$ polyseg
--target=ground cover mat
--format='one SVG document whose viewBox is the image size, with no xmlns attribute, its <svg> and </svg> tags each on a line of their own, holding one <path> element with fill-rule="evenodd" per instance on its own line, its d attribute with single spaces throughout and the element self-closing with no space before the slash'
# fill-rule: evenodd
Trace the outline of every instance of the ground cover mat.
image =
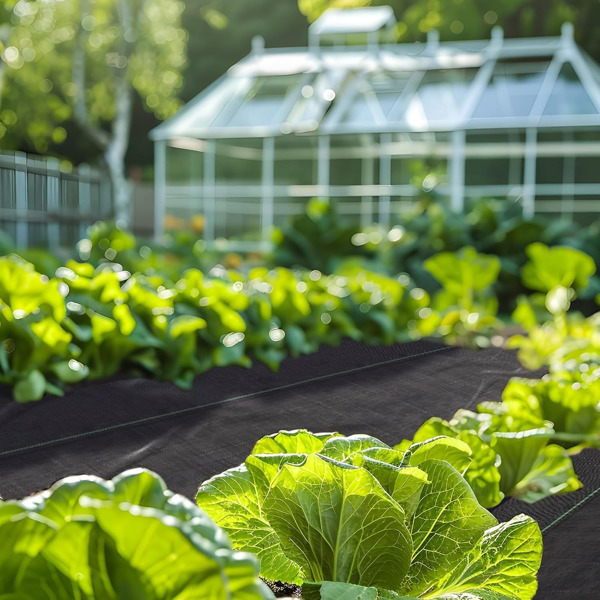
<svg viewBox="0 0 600 600">
<path fill-rule="evenodd" d="M 161 474 L 170 490 L 193 500 L 200 483 L 243 462 L 258 439 L 278 431 L 303 428 L 313 432 L 340 432 L 346 435 L 368 434 L 391 446 L 412 436 L 432 415 L 449 420 L 459 408 L 473 410 L 481 402 L 500 399 L 502 391 L 511 377 L 540 377 L 544 371 L 526 371 L 511 350 L 493 349 L 474 351 L 423 341 L 387 346 L 367 346 L 346 340 L 338 348 L 322 347 L 316 354 L 286 359 L 276 374 L 259 363 L 248 369 L 237 367 L 215 368 L 197 377 L 191 391 L 183 391 L 172 384 L 117 376 L 105 381 L 83 383 L 68 391 L 64 398 L 48 397 L 37 403 L 18 404 L 12 400 L 10 387 L 0 387 L 0 495 L 5 499 L 20 498 L 46 488 L 63 477 L 85 473 L 109 479 L 130 468 L 143 467 Z M 499 521 L 507 521 L 521 513 L 534 517 L 542 530 L 544 547 L 536 599 L 596 599 L 600 593 L 600 450 L 586 449 L 573 456 L 573 465 L 582 487 L 572 492 L 550 496 L 530 504 L 509 496 L 491 511 Z"/>
</svg>

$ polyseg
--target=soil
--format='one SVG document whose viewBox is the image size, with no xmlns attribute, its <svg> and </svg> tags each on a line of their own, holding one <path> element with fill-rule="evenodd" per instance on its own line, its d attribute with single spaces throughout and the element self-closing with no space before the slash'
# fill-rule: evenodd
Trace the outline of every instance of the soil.
<svg viewBox="0 0 600 600">
<path fill-rule="evenodd" d="M 297 585 L 288 583 L 283 583 L 280 581 L 269 581 L 263 579 L 268 586 L 277 598 L 301 598 L 301 587 Z"/>
</svg>

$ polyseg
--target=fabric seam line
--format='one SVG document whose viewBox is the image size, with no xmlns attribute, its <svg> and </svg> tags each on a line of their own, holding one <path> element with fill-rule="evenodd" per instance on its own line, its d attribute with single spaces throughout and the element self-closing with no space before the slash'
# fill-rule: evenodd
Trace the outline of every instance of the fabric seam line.
<svg viewBox="0 0 600 600">
<path fill-rule="evenodd" d="M 600 487 L 598 487 L 595 489 L 573 506 L 563 513 L 552 522 L 541 530 L 543 534 L 544 533 L 557 524 L 566 517 L 574 511 L 584 503 L 589 500 L 594 496 L 600 491 Z"/>
<path fill-rule="evenodd" d="M 22 447 L 0 452 L 0 457 L 11 455 L 24 451 L 82 438 L 89 436 L 130 426 L 188 413 L 198 410 L 249 398 L 262 394 L 278 391 L 310 383 L 385 365 L 421 357 L 443 351 L 459 349 L 453 346 L 445 346 L 413 355 L 400 357 L 329 374 L 319 376 L 296 382 L 223 399 L 198 406 L 194 406 L 144 418 L 109 426 L 95 430 L 54 439 Z"/>
</svg>

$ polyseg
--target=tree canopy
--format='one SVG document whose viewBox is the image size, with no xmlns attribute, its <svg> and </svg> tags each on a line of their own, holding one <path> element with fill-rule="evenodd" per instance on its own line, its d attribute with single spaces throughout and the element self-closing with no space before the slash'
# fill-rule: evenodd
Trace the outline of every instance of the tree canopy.
<svg viewBox="0 0 600 600">
<path fill-rule="evenodd" d="M 397 33 L 399 42 L 423 39 L 424 34 L 433 29 L 439 30 L 441 39 L 484 39 L 489 37 L 491 28 L 497 25 L 503 27 L 506 37 L 530 37 L 560 34 L 561 25 L 566 21 L 574 23 L 577 41 L 596 59 L 600 60 L 600 40 L 597 34 L 597 25 L 600 20 L 600 2 L 596 0 L 497 0 L 491 4 L 488 0 L 298 0 L 299 9 L 312 22 L 328 8 L 348 8 L 372 5 L 391 5 L 398 20 Z"/>
<path fill-rule="evenodd" d="M 131 95 L 131 139 L 128 152 L 129 163 L 146 164 L 152 162 L 152 148 L 146 134 L 157 122 L 175 111 L 182 101 L 188 101 L 249 52 L 253 35 L 264 35 L 267 47 L 306 45 L 308 24 L 328 8 L 390 4 L 396 11 L 398 42 L 422 40 L 430 29 L 437 29 L 444 40 L 487 38 L 495 24 L 504 27 L 506 37 L 557 35 L 564 20 L 575 24 L 576 39 L 596 60 L 600 60 L 600 39 L 594 28 L 600 20 L 600 2 L 596 0 L 477 0 L 276 0 L 200 0 L 192 2 L 173 0 L 0 0 L 0 83 L 0 147 L 56 153 L 77 162 L 103 155 L 99 139 L 110 133 L 116 114 L 116 82 L 125 80 Z M 123 25 L 128 12 L 131 16 L 131 28 Z"/>
</svg>

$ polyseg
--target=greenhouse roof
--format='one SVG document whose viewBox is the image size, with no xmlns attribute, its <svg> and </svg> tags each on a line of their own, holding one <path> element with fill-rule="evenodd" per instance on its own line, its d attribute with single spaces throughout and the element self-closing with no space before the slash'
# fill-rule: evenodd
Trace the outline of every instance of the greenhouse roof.
<svg viewBox="0 0 600 600">
<path fill-rule="evenodd" d="M 264 49 L 260 45 L 178 113 L 150 133 L 154 140 L 270 137 L 293 134 L 373 133 L 513 128 L 600 126 L 600 67 L 574 44 L 572 25 L 565 24 L 561 38 L 504 39 L 500 29 L 494 29 L 491 40 L 440 43 L 436 35 L 430 35 L 427 43 L 407 44 L 369 44 L 365 46 L 312 46 L 304 49 Z M 374 31 L 386 25 L 389 15 L 377 10 L 370 20 L 362 18 L 362 32 Z M 312 36 L 341 31 L 326 14 L 311 26 Z M 343 23 L 347 33 L 358 31 L 355 18 Z M 357 10 L 336 11 L 353 17 Z"/>
</svg>

